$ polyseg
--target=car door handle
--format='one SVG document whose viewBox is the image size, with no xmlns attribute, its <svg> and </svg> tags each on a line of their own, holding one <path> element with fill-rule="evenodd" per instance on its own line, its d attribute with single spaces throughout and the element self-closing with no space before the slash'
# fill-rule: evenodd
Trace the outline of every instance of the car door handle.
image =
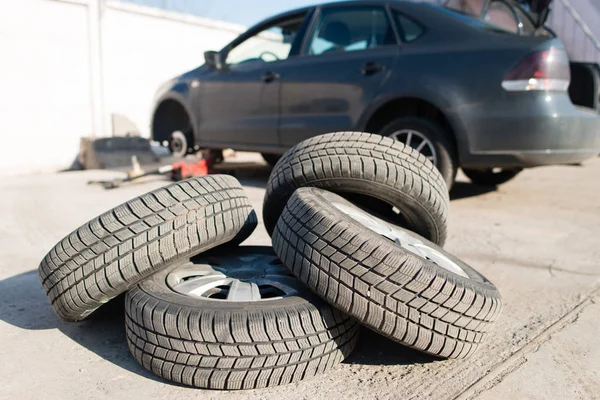
<svg viewBox="0 0 600 400">
<path fill-rule="evenodd" d="M 266 72 L 261 78 L 263 82 L 268 83 L 272 82 L 277 79 L 279 79 L 279 74 L 269 71 L 270 72 Z"/>
<path fill-rule="evenodd" d="M 361 73 L 367 76 L 375 74 L 385 69 L 385 67 L 375 62 L 367 62 L 361 69 Z"/>
</svg>

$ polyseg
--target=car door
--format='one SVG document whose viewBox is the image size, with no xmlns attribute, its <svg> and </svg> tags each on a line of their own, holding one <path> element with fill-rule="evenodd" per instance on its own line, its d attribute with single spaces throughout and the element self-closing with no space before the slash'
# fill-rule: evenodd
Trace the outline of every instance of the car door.
<svg viewBox="0 0 600 400">
<path fill-rule="evenodd" d="M 307 138 L 320 134 L 329 132 L 354 129 L 361 115 L 372 99 L 376 97 L 381 87 L 391 74 L 398 55 L 398 35 L 390 19 L 388 8 L 380 5 L 367 5 L 363 3 L 355 5 L 334 5 L 324 6 L 317 10 L 303 45 L 302 56 L 295 58 L 276 70 L 281 76 L 281 100 L 279 128 L 280 146 L 289 147 Z"/>
<path fill-rule="evenodd" d="M 242 36 L 220 52 L 221 66 L 214 68 L 202 77 L 196 102 L 199 118 L 199 136 L 201 141 L 215 147 L 253 148 L 255 146 L 278 146 L 278 126 L 280 95 L 280 83 L 277 75 L 274 71 L 285 63 L 292 50 L 293 45 L 306 13 L 301 12 L 274 20 L 268 21 Z"/>
</svg>

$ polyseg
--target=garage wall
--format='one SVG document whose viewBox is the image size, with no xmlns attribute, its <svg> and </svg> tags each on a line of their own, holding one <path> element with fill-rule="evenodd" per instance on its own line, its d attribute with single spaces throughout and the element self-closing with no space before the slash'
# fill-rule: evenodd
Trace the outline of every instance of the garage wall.
<svg viewBox="0 0 600 400">
<path fill-rule="evenodd" d="M 0 3 L 0 10 L 0 129 L 1 144 L 0 149 L 0 170 L 15 173 L 24 168 L 30 169 L 51 165 L 67 165 L 77 154 L 79 136 L 90 134 L 91 118 L 89 94 L 87 9 L 79 4 L 37 0 L 19 0 Z"/>
<path fill-rule="evenodd" d="M 88 3 L 83 0 L 6 0 L 0 3 L 0 132 L 0 175 L 14 174 L 68 167 L 77 155 L 80 137 L 99 133 L 93 131 L 91 93 L 90 34 L 88 22 Z M 108 2 L 103 13 L 102 31 L 105 121 L 108 129 L 107 134 L 111 134 L 111 115 L 125 116 L 144 136 L 149 133 L 149 114 L 155 89 L 164 81 L 203 62 L 203 52 L 212 49 L 219 49 L 246 29 L 242 26 L 118 2 Z M 124 129 L 120 122 L 117 128 Z"/>
</svg>

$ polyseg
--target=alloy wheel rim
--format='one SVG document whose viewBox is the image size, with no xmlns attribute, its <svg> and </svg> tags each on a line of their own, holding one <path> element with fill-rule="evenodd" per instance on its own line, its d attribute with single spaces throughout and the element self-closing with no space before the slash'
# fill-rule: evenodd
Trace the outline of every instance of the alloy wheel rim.
<svg viewBox="0 0 600 400">
<path fill-rule="evenodd" d="M 455 262 L 438 250 L 433 248 L 416 236 L 412 235 L 410 231 L 397 229 L 386 222 L 367 213 L 357 207 L 335 202 L 331 203 L 339 210 L 353 219 L 360 224 L 380 235 L 394 242 L 411 253 L 432 262 L 438 266 L 446 270 L 465 278 L 469 278 L 465 271 Z"/>
<path fill-rule="evenodd" d="M 167 286 L 174 292 L 191 297 L 214 301 L 247 302 L 267 301 L 281 299 L 285 297 L 296 295 L 302 290 L 301 284 L 280 261 L 276 256 L 252 253 L 240 255 L 213 257 L 191 261 L 169 272 L 166 278 Z"/>
<path fill-rule="evenodd" d="M 394 132 L 388 136 L 403 143 L 407 146 L 413 148 L 422 154 L 436 166 L 438 162 L 437 154 L 433 142 L 424 135 L 418 131 L 413 129 L 403 129 Z"/>
</svg>

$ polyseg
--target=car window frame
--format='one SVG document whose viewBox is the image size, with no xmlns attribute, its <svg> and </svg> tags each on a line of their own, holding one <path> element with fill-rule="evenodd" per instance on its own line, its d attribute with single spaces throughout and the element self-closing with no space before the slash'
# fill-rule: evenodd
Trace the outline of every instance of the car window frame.
<svg viewBox="0 0 600 400">
<path fill-rule="evenodd" d="M 399 33 L 399 39 L 403 45 L 408 45 L 418 41 L 418 40 L 426 35 L 428 31 L 428 27 L 417 18 L 416 18 L 395 6 L 390 8 L 391 18 Z M 399 14 L 408 19 L 422 28 L 422 34 L 417 38 L 411 41 L 406 41 L 405 39 L 406 37 L 404 29 L 400 23 L 396 19 L 394 13 Z"/>
<path fill-rule="evenodd" d="M 254 36 L 269 28 L 279 24 L 284 21 L 296 19 L 304 14 L 304 18 L 300 26 L 298 33 L 291 46 L 289 55 L 286 59 L 269 62 L 264 64 L 271 64 L 280 62 L 284 62 L 299 55 L 300 49 L 303 42 L 307 27 L 312 19 L 316 7 L 312 7 L 290 12 L 283 15 L 272 17 L 257 24 L 241 34 L 219 51 L 219 55 L 223 63 L 224 69 L 228 70 L 230 69 L 226 63 L 227 56 L 232 49 Z"/>
<path fill-rule="evenodd" d="M 345 3 L 341 4 L 334 3 L 317 6 L 313 11 L 311 20 L 304 34 L 303 40 L 300 48 L 300 52 L 299 56 L 304 57 L 318 57 L 335 55 L 339 56 L 342 54 L 367 52 L 396 47 L 402 44 L 398 31 L 393 20 L 389 4 L 385 4 L 374 2 L 370 4 L 363 2 L 352 4 Z M 378 8 L 383 10 L 394 33 L 395 43 L 379 46 L 374 48 L 370 48 L 345 52 L 337 52 L 317 54 L 309 54 L 309 43 L 321 17 L 323 10 L 336 9 L 343 9 L 370 8 Z"/>
</svg>

